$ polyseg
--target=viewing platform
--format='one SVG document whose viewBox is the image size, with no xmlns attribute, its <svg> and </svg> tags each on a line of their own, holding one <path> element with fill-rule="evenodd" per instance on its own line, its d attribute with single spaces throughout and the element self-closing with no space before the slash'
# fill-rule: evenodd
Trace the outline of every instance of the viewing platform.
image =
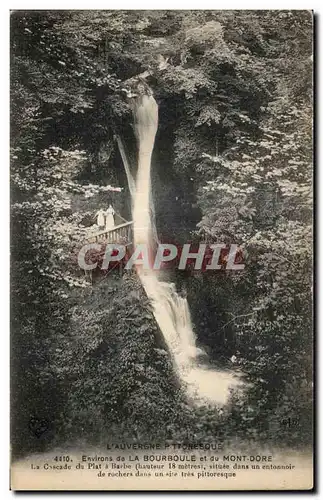
<svg viewBox="0 0 323 500">
<path fill-rule="evenodd" d="M 111 229 L 107 230 L 103 230 L 94 234 L 87 238 L 87 243 L 94 243 L 98 242 L 111 243 L 122 244 L 128 246 L 132 244 L 133 221 L 130 221 L 116 226 Z"/>
</svg>

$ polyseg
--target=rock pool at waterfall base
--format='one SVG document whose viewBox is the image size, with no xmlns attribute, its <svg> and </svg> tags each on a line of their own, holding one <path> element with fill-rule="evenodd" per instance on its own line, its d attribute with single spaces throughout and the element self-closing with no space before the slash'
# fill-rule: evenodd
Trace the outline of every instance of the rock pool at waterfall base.
<svg viewBox="0 0 323 500">
<path fill-rule="evenodd" d="M 237 376 L 228 371 L 218 371 L 213 368 L 192 367 L 192 369 L 183 374 L 182 377 L 183 382 L 187 384 L 187 394 L 195 403 L 200 405 L 205 404 L 215 404 L 218 406 L 224 406 L 229 400 L 231 393 L 234 389 L 242 388 L 242 383 Z"/>
</svg>

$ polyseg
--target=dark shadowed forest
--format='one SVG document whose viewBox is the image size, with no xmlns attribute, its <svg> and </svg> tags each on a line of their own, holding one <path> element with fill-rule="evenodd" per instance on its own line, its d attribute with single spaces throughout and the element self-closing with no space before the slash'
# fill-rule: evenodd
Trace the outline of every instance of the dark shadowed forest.
<svg viewBox="0 0 323 500">
<path fill-rule="evenodd" d="M 231 439 L 291 447 L 304 447 L 312 443 L 312 17 L 309 11 L 70 11 L 12 11 L 11 18 L 11 391 L 12 444 L 14 457 L 72 443 L 101 444 L 110 439 L 137 442 Z M 245 270 L 207 272 L 170 270 L 178 291 L 185 288 L 198 345 L 203 346 L 212 364 L 244 372 L 246 389 L 243 397 L 233 391 L 229 403 L 220 409 L 215 404 L 193 405 L 186 397 L 144 291 L 136 273 L 96 272 L 92 285 L 77 264 L 76 256 L 99 207 L 111 204 L 124 219 L 131 220 L 131 198 L 116 137 L 121 136 L 131 161 L 135 161 L 136 149 L 132 114 L 127 98 L 143 73 L 159 107 L 159 124 L 152 161 L 152 185 L 157 230 L 160 240 L 181 245 L 188 242 L 238 244 L 243 256 Z"/>
</svg>

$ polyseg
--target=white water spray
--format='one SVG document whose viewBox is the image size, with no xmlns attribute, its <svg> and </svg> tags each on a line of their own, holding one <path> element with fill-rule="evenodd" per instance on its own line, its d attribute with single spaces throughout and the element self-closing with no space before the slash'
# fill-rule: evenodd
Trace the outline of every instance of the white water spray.
<svg viewBox="0 0 323 500">
<path fill-rule="evenodd" d="M 161 282 L 155 270 L 147 270 L 137 267 L 138 274 L 145 290 L 152 304 L 155 318 L 160 328 L 173 359 L 176 370 L 189 395 L 193 397 L 196 402 L 212 401 L 218 404 L 225 404 L 229 396 L 230 387 L 237 385 L 238 381 L 230 372 L 218 371 L 199 365 L 198 357 L 204 354 L 202 350 L 196 347 L 196 340 L 192 325 L 189 308 L 187 300 L 179 295 L 176 291 L 174 283 Z M 153 217 L 154 212 L 151 196 L 151 180 L 150 176 L 152 151 L 158 126 L 158 106 L 153 96 L 144 94 L 137 98 L 133 107 L 135 127 L 135 132 L 138 144 L 138 167 L 135 188 L 132 193 L 134 230 L 134 245 L 142 244 L 151 245 L 153 237 L 156 233 Z M 128 182 L 134 182 L 127 171 Z"/>
</svg>

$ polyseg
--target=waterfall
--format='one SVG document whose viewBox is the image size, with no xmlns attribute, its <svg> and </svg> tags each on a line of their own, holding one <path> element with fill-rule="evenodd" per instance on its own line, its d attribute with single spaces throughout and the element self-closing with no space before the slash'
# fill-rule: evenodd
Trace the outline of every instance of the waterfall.
<svg viewBox="0 0 323 500">
<path fill-rule="evenodd" d="M 159 326 L 172 357 L 175 368 L 182 383 L 186 388 L 188 395 L 194 398 L 196 402 L 211 401 L 223 405 L 228 399 L 230 387 L 237 385 L 237 380 L 230 372 L 214 370 L 207 366 L 202 366 L 199 360 L 204 353 L 202 349 L 196 348 L 196 338 L 194 333 L 187 299 L 179 295 L 175 288 L 175 284 L 161 281 L 156 270 L 145 270 L 138 266 L 137 272 L 148 297 L 152 303 L 154 316 Z M 138 146 L 138 169 L 134 189 L 130 189 L 132 196 L 134 231 L 134 246 L 144 243 L 151 246 L 156 235 L 156 230 L 154 222 L 154 212 L 151 193 L 151 160 L 158 123 L 158 106 L 153 96 L 145 93 L 135 100 L 133 105 L 134 123 L 134 128 Z M 127 171 L 128 182 L 132 179 Z"/>
</svg>

